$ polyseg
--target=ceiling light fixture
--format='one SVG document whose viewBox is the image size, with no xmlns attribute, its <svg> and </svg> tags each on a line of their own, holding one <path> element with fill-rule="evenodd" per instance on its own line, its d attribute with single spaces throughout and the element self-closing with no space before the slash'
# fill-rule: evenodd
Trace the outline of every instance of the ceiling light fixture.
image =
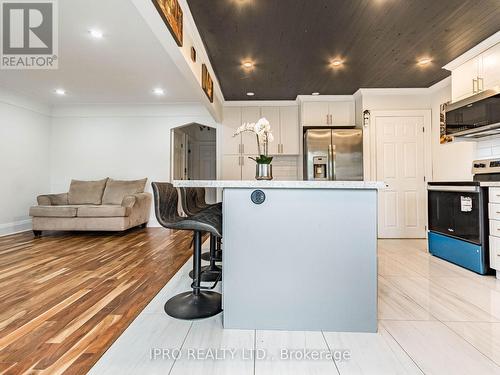
<svg viewBox="0 0 500 375">
<path fill-rule="evenodd" d="M 56 92 L 54 93 L 60 96 L 64 96 L 66 93 L 67 92 L 63 89 L 57 89 L 53 92 Z"/>
<path fill-rule="evenodd" d="M 335 60 L 331 60 L 330 65 L 330 66 L 335 67 L 339 67 L 343 65 L 343 60 L 339 59 L 333 59 Z"/>
<path fill-rule="evenodd" d="M 432 61 L 432 59 L 428 57 L 424 57 L 426 58 L 422 58 L 418 60 L 417 64 L 420 66 L 424 66 L 430 64 Z"/>
<path fill-rule="evenodd" d="M 249 96 L 253 96 L 256 94 L 253 92 L 247 92 L 246 95 Z"/>
<path fill-rule="evenodd" d="M 317 96 L 321 94 L 318 92 L 314 92 L 310 95 Z"/>
<path fill-rule="evenodd" d="M 102 39 L 103 37 L 103 32 L 99 30 L 95 29 L 90 29 L 89 32 L 90 36 L 96 39 Z"/>
<path fill-rule="evenodd" d="M 154 94 L 160 96 L 164 95 L 165 93 L 165 91 L 161 88 L 154 88 L 153 91 Z"/>
<path fill-rule="evenodd" d="M 254 67 L 254 63 L 251 61 L 246 61 L 242 63 L 243 67 L 249 69 Z"/>
</svg>

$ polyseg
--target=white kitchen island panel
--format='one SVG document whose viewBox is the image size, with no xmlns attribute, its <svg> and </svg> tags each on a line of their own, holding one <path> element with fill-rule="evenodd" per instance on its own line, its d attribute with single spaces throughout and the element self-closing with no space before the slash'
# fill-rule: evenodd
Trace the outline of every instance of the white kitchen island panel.
<svg viewBox="0 0 500 375">
<path fill-rule="evenodd" d="M 377 332 L 376 190 L 328 190 L 264 189 L 265 202 L 257 206 L 250 199 L 253 189 L 225 189 L 223 207 L 223 274 L 224 328 Z"/>
</svg>

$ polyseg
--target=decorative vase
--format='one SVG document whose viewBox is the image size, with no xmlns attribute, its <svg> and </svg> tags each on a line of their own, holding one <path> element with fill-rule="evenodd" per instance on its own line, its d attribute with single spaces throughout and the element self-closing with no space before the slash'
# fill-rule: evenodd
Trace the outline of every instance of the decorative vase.
<svg viewBox="0 0 500 375">
<path fill-rule="evenodd" d="M 261 164 L 257 163 L 256 166 L 256 180 L 271 180 L 273 179 L 272 172 L 272 164 Z"/>
</svg>

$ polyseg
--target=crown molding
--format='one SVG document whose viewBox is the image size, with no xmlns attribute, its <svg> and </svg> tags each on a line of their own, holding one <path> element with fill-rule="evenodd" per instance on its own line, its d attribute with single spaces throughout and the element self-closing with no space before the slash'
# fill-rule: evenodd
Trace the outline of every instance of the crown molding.
<svg viewBox="0 0 500 375">
<path fill-rule="evenodd" d="M 443 69 L 451 71 L 455 69 L 461 65 L 475 57 L 484 52 L 488 49 L 494 46 L 500 42 L 500 31 L 499 31 L 489 37 L 461 55 L 444 66 Z"/>
<path fill-rule="evenodd" d="M 262 100 L 254 100 L 256 101 L 249 100 L 245 101 L 241 100 L 236 101 L 225 101 L 223 105 L 225 107 L 249 107 L 256 106 L 260 107 L 273 106 L 298 106 L 298 102 L 289 100 L 268 100 L 270 101 Z"/>
</svg>

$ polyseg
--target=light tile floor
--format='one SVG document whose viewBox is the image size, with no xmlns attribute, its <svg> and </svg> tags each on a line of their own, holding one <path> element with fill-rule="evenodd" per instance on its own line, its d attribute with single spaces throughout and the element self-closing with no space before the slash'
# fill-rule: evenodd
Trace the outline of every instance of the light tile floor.
<svg viewBox="0 0 500 375">
<path fill-rule="evenodd" d="M 480 276 L 427 254 L 426 240 L 380 240 L 379 245 L 379 332 L 375 334 L 354 333 L 222 330 L 221 316 L 193 322 L 180 321 L 168 317 L 163 311 L 163 305 L 169 297 L 187 289 L 190 282 L 187 274 L 192 266 L 189 260 L 93 367 L 91 374 L 263 374 L 451 374 L 500 374 L 500 281 L 491 276 Z M 350 359 L 324 357 L 316 360 L 298 359 L 304 350 L 321 355 L 334 351 L 336 355 L 347 349 Z M 295 359 L 280 360 L 281 349 L 296 350 Z M 165 350 L 160 358 L 153 359 L 152 349 Z M 257 355 L 266 353 L 265 359 L 252 356 L 256 348 Z M 181 357 L 175 349 L 181 350 Z"/>
</svg>

